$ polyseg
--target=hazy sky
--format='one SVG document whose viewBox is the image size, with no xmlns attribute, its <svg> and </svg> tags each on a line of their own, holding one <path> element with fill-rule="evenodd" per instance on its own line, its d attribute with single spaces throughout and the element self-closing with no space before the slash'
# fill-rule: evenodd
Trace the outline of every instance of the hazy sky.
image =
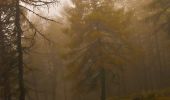
<svg viewBox="0 0 170 100">
<path fill-rule="evenodd" d="M 60 3 L 58 4 L 49 6 L 49 8 L 45 7 L 47 6 L 39 8 L 35 8 L 28 6 L 27 7 L 31 9 L 37 13 L 46 17 L 55 18 L 56 16 L 60 16 L 61 18 L 60 12 L 64 6 L 67 6 L 72 3 L 71 2 L 70 0 L 60 0 Z M 34 15 L 30 13 L 29 16 L 30 17 L 32 17 Z"/>
<path fill-rule="evenodd" d="M 52 8 L 49 9 L 49 13 L 47 10 L 48 13 L 47 14 L 51 16 L 59 15 L 61 14 L 59 14 L 62 9 L 64 6 L 67 6 L 72 3 L 71 2 L 70 0 L 60 0 L 60 3 L 56 5 L 50 7 Z"/>
<path fill-rule="evenodd" d="M 38 13 L 39 13 L 39 14 L 49 18 L 52 19 L 56 18 L 56 16 L 61 17 L 62 17 L 60 13 L 60 12 L 64 6 L 68 6 L 72 3 L 71 2 L 70 0 L 60 0 L 60 3 L 55 5 L 51 5 L 49 9 L 47 9 L 47 7 L 36 9 L 33 10 Z M 132 8 L 136 9 L 136 7 L 139 8 L 137 7 L 148 2 L 149 1 L 151 0 L 140 0 L 140 2 L 139 4 L 139 0 L 122 0 L 124 1 L 120 0 L 119 4 L 117 5 L 121 7 L 121 6 L 125 6 L 129 8 L 129 7 Z M 32 14 L 30 14 L 30 17 L 32 17 Z"/>
</svg>

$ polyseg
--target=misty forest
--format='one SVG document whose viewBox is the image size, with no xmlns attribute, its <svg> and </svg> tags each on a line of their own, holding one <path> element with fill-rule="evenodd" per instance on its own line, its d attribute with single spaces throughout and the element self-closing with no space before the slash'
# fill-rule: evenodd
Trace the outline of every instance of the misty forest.
<svg viewBox="0 0 170 100">
<path fill-rule="evenodd" d="M 0 100 L 170 100 L 170 0 L 0 0 Z"/>
</svg>

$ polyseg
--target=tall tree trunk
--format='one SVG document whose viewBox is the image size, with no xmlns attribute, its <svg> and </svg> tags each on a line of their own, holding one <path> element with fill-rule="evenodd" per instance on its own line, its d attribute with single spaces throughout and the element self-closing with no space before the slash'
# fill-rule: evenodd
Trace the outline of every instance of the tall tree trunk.
<svg viewBox="0 0 170 100">
<path fill-rule="evenodd" d="M 105 70 L 103 67 L 101 70 L 101 75 L 100 76 L 101 80 L 100 78 L 101 82 L 101 100 L 106 100 L 106 77 L 105 73 L 106 75 Z"/>
<path fill-rule="evenodd" d="M 63 92 L 64 98 L 64 100 L 67 100 L 67 90 L 65 80 L 63 83 L 64 94 Z M 62 72 L 63 70 L 62 79 L 64 79 L 65 74 L 63 69 Z"/>
<path fill-rule="evenodd" d="M 8 63 L 6 57 L 4 57 L 8 55 L 7 54 L 5 48 L 6 44 L 5 46 L 5 32 L 3 32 L 3 20 L 2 22 L 3 18 L 2 20 L 3 13 L 2 15 L 0 11 L 0 41 L 1 39 L 0 44 L 0 50 L 1 48 L 0 53 L 0 58 L 1 56 L 0 61 L 1 59 L 0 63 L 3 69 L 7 69 L 5 68 L 10 67 L 6 64 Z M 3 94 L 4 92 L 4 100 L 11 100 L 11 91 L 9 78 L 10 76 L 8 72 L 7 72 L 2 76 L 1 76 L 3 80 L 3 85 L 4 89 Z M 4 70 L 3 70 L 4 72 L 6 71 Z"/>
<path fill-rule="evenodd" d="M 56 87 L 57 82 L 56 75 L 56 71 L 55 69 L 53 73 L 52 71 L 52 78 L 53 76 L 52 81 L 52 100 L 57 100 L 56 96 L 56 92 L 57 86 Z M 53 65 L 53 67 L 54 67 L 54 66 Z"/>
<path fill-rule="evenodd" d="M 159 79 L 160 77 L 159 82 L 158 89 L 160 89 L 162 84 L 161 84 L 163 80 L 162 79 L 162 75 L 165 73 L 162 72 L 163 68 L 162 64 L 163 66 L 161 52 L 159 42 L 158 35 L 157 31 L 154 36 L 155 40 L 155 42 L 156 48 L 155 46 L 156 50 L 158 62 L 159 72 Z"/>
<path fill-rule="evenodd" d="M 149 68 L 147 68 L 146 60 L 144 59 L 146 59 L 146 55 L 145 54 L 141 57 L 140 62 L 141 60 L 141 65 L 143 69 L 144 78 L 143 82 L 144 80 L 143 86 L 144 84 L 144 90 L 147 91 L 149 90 L 149 81 L 148 76 L 149 78 L 148 71 L 149 70 L 151 69 Z M 142 45 L 143 44 L 142 39 L 143 41 L 142 35 L 139 34 L 138 39 L 139 37 L 139 45 Z M 141 47 L 144 48 L 146 47 Z"/>
<path fill-rule="evenodd" d="M 39 96 L 37 86 L 38 88 L 37 83 L 37 76 L 36 78 L 34 71 L 32 74 L 34 89 L 35 87 L 35 96 L 36 100 L 39 100 Z"/>
<path fill-rule="evenodd" d="M 4 89 L 5 93 L 5 100 L 11 100 L 11 89 L 10 91 L 11 87 L 10 89 L 9 79 L 9 75 L 6 75 L 6 77 L 4 81 L 6 82 L 4 82 L 5 88 L 4 86 L 5 91 Z"/>
<path fill-rule="evenodd" d="M 19 92 L 20 92 L 19 96 L 19 100 L 25 100 L 25 92 L 24 85 L 23 70 L 23 52 L 22 48 L 21 39 L 22 32 L 20 24 L 20 13 L 19 0 L 16 0 L 16 16 L 15 23 L 16 27 L 17 41 L 17 45 L 18 59 L 18 72 L 19 86 Z"/>
</svg>

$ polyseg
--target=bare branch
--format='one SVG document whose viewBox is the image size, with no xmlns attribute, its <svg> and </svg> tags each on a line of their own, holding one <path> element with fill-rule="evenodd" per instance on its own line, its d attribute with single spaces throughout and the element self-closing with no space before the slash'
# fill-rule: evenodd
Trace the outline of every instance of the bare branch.
<svg viewBox="0 0 170 100">
<path fill-rule="evenodd" d="M 27 10 L 27 11 L 31 12 L 37 16 L 45 20 L 51 21 L 56 23 L 63 24 L 60 22 L 58 22 L 52 19 L 50 19 L 46 17 L 40 15 L 28 8 L 21 5 L 19 6 L 21 7 Z"/>
<path fill-rule="evenodd" d="M 38 30 L 28 18 L 22 13 L 21 12 L 22 15 L 28 23 L 32 30 L 33 29 L 35 31 L 34 35 L 35 37 L 36 33 L 37 33 L 45 39 L 50 42 L 51 42 L 50 39 L 49 39 L 42 33 Z"/>
</svg>

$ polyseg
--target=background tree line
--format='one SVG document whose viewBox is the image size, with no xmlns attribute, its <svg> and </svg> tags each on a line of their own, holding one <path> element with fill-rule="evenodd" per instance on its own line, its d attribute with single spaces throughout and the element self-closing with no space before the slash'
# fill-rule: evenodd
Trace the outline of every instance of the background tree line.
<svg viewBox="0 0 170 100">
<path fill-rule="evenodd" d="M 110 100 L 114 99 L 123 100 L 123 97 L 134 99 L 148 100 L 168 97 L 170 79 L 169 78 L 170 74 L 169 61 L 170 57 L 169 50 L 169 0 L 160 1 L 162 0 L 145 1 L 127 0 L 130 2 L 113 0 L 73 0 L 71 4 L 65 5 L 60 12 L 61 17 L 57 16 L 55 20 L 49 18 L 42 14 L 37 13 L 36 10 L 32 10 L 31 7 L 35 7 L 39 8 L 47 6 L 58 2 L 54 0 L 50 1 L 28 0 L 13 0 L 9 1 L 0 1 L 0 73 L 0 99 L 5 100 L 59 100 Z M 37 17 L 28 17 L 31 11 L 31 16 L 35 15 Z"/>
</svg>

